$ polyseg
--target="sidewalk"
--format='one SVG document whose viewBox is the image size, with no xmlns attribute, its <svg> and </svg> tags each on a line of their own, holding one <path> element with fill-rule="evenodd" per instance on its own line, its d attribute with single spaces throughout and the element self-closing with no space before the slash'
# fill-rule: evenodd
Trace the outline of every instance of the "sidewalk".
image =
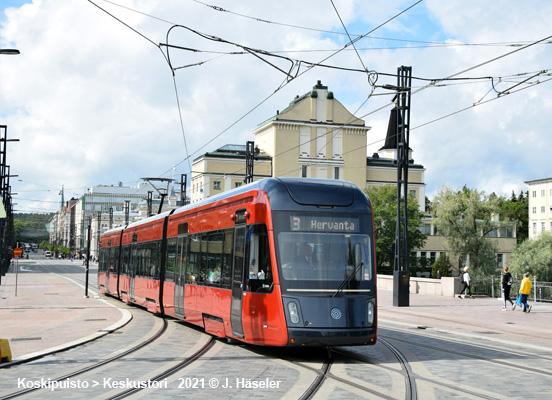
<svg viewBox="0 0 552 400">
<path fill-rule="evenodd" d="M 89 288 L 88 299 L 84 297 L 85 289 L 79 283 L 52 273 L 19 273 L 16 293 L 16 277 L 13 264 L 9 273 L 2 277 L 0 288 L 0 339 L 8 339 L 13 362 L 31 359 L 60 349 L 72 347 L 97 338 L 127 323 L 132 318 L 128 311 L 114 307 Z M 33 261 L 19 260 L 20 271 Z"/>
<path fill-rule="evenodd" d="M 527 347 L 552 349 L 552 304 L 529 301 L 532 306 L 531 313 L 523 313 L 519 306 L 513 312 L 509 303 L 506 311 L 502 311 L 502 299 L 495 299 L 487 297 L 475 297 L 475 299 L 464 299 L 414 294 L 410 294 L 408 307 L 393 307 L 393 291 L 387 290 L 378 290 L 378 319 L 380 326 L 388 324 L 395 324 L 423 329 L 431 329 L 443 332 L 447 332 L 494 341 L 503 341 L 514 342 Z"/>
</svg>

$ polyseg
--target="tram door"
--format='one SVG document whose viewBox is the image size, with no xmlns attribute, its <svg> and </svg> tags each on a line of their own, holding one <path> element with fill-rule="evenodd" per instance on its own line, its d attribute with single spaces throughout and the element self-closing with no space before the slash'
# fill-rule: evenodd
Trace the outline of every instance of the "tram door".
<svg viewBox="0 0 552 400">
<path fill-rule="evenodd" d="M 133 243 L 131 249 L 131 256 L 129 268 L 129 298 L 131 302 L 135 301 L 134 291 L 135 289 L 135 282 L 136 270 L 138 259 L 138 251 L 137 247 L 135 243 Z"/>
<path fill-rule="evenodd" d="M 244 338 L 242 322 L 242 303 L 244 279 L 244 273 L 246 249 L 245 250 L 246 238 L 246 225 L 235 228 L 234 247 L 234 258 L 232 276 L 232 287 L 231 310 L 231 322 L 232 332 L 235 336 Z"/>
<path fill-rule="evenodd" d="M 109 290 L 109 279 L 110 273 L 113 269 L 113 248 L 111 248 L 111 240 L 109 240 L 108 243 L 109 249 L 104 253 L 104 257 L 108 258 L 106 259 L 108 260 L 103 260 L 105 264 L 106 268 L 105 289 L 106 293 L 110 293 Z"/>
<path fill-rule="evenodd" d="M 177 255 L 175 269 L 175 285 L 174 300 L 175 314 L 180 317 L 184 317 L 184 291 L 186 267 L 187 263 L 187 235 L 183 236 L 179 236 L 177 240 Z"/>
</svg>

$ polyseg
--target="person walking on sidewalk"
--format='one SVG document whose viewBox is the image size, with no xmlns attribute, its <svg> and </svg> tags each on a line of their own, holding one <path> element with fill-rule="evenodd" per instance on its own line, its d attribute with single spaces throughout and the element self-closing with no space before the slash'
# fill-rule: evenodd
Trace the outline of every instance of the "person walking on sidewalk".
<svg viewBox="0 0 552 400">
<path fill-rule="evenodd" d="M 531 281 L 529 277 L 529 273 L 525 273 L 522 280 L 521 285 L 519 292 L 521 295 L 521 303 L 522 303 L 524 307 L 523 312 L 525 312 L 529 313 L 531 310 L 532 306 L 530 306 L 527 302 L 528 297 L 530 293 L 532 286 L 532 285 Z"/>
<path fill-rule="evenodd" d="M 473 299 L 474 298 L 472 295 L 470 283 L 469 267 L 466 266 L 464 269 L 463 280 L 464 286 L 462 290 L 458 296 L 458 298 L 462 299 L 461 295 L 466 291 L 467 288 L 467 295 L 469 292 L 469 297 Z"/>
<path fill-rule="evenodd" d="M 506 305 L 506 301 L 510 302 L 512 306 L 512 310 L 514 310 L 515 306 L 514 302 L 510 299 L 510 291 L 513 280 L 512 276 L 508 271 L 508 267 L 504 267 L 504 273 L 502 277 L 502 294 L 503 306 L 502 310 L 505 311 L 507 310 Z"/>
</svg>

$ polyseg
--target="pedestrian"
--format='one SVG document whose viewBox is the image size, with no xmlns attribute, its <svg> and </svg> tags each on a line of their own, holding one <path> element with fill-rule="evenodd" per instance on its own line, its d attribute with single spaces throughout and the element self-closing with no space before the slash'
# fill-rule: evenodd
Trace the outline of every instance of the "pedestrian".
<svg viewBox="0 0 552 400">
<path fill-rule="evenodd" d="M 525 273 L 522 280 L 521 285 L 519 292 L 521 295 L 521 303 L 522 303 L 524 307 L 523 312 L 525 312 L 529 313 L 531 310 L 532 306 L 530 306 L 527 302 L 528 297 L 530 293 L 532 286 L 532 285 L 531 281 L 529 277 L 529 273 Z"/>
<path fill-rule="evenodd" d="M 458 296 L 458 298 L 462 299 L 461 295 L 463 295 L 467 288 L 467 293 L 469 293 L 469 297 L 473 299 L 474 298 L 472 295 L 470 283 L 469 267 L 466 266 L 464 269 L 463 278 L 464 287 Z"/>
<path fill-rule="evenodd" d="M 504 267 L 504 273 L 502 277 L 502 294 L 503 306 L 502 310 L 505 311 L 507 310 L 506 305 L 506 301 L 510 302 L 513 311 L 515 308 L 515 304 L 510 298 L 510 291 L 513 280 L 512 276 L 508 271 L 508 267 Z"/>
</svg>

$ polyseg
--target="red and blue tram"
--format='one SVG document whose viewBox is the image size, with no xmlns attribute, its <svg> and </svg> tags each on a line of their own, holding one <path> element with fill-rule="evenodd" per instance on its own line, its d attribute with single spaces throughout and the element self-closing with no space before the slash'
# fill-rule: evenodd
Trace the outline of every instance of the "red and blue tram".
<svg viewBox="0 0 552 400">
<path fill-rule="evenodd" d="M 375 344 L 377 329 L 375 250 L 372 209 L 369 199 L 357 186 L 345 181 L 296 178 L 268 178 L 224 193 L 220 195 L 108 231 L 101 236 L 101 244 L 98 283 L 102 292 L 143 307 L 154 313 L 164 314 L 200 326 L 213 335 L 232 338 L 254 344 L 276 346 L 358 345 Z"/>
</svg>

